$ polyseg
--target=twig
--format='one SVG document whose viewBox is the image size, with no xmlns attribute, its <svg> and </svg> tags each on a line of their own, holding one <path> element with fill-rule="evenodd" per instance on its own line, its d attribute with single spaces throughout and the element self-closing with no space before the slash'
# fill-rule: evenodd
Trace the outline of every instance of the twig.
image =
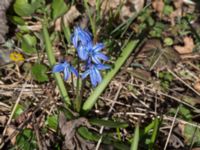
<svg viewBox="0 0 200 150">
<path fill-rule="evenodd" d="M 200 126 L 192 123 L 190 122 L 188 122 L 184 120 L 177 118 L 176 117 L 176 121 L 181 124 L 186 124 L 194 127 L 200 129 Z M 174 119 L 172 117 L 164 115 L 163 118 L 163 120 L 171 121 Z"/>
<path fill-rule="evenodd" d="M 173 129 L 173 127 L 175 123 L 177 115 L 179 111 L 179 107 L 178 107 L 175 115 L 170 129 L 167 140 L 165 144 L 164 150 L 166 150 L 170 137 Z"/>
<path fill-rule="evenodd" d="M 9 137 L 8 136 L 5 140 L 4 139 L 2 143 L 0 143 L 0 150 L 4 145 L 6 143 L 15 136 L 17 132 L 22 130 L 25 125 L 27 125 L 27 124 L 32 118 L 33 114 L 37 113 L 40 109 L 42 106 L 42 105 L 47 103 L 48 99 L 47 99 L 43 101 L 35 108 L 35 109 L 31 115 L 21 124 L 20 124 L 16 130 L 11 133 Z"/>
<path fill-rule="evenodd" d="M 195 136 L 196 138 L 195 134 L 196 136 L 197 127 L 196 127 L 193 133 L 191 142 L 190 147 L 190 149 L 188 150 L 192 150 L 192 148 L 195 142 Z"/>
<path fill-rule="evenodd" d="M 186 102 L 184 102 L 184 101 L 170 95 L 164 93 L 160 91 L 155 91 L 155 89 L 150 88 L 146 87 L 142 87 L 145 89 L 150 91 L 154 93 L 156 92 L 158 95 L 162 95 L 176 101 L 180 103 L 193 109 L 198 111 L 200 110 L 191 105 Z M 140 88 L 141 86 L 136 84 L 125 82 L 121 82 L 127 84 Z"/>
<path fill-rule="evenodd" d="M 27 82 L 24 83 L 26 84 L 24 84 L 18 97 L 15 104 L 10 116 L 5 127 L 3 131 L 3 137 L 5 135 L 7 128 L 11 121 L 15 112 L 21 98 L 23 92 L 26 86 Z"/>
<path fill-rule="evenodd" d="M 35 119 L 35 114 L 33 115 L 34 125 L 33 124 L 35 132 L 36 133 L 36 137 L 38 145 L 39 150 L 43 150 L 41 140 L 40 138 L 39 129 L 36 118 Z"/>
<path fill-rule="evenodd" d="M 200 96 L 200 93 L 193 88 L 183 80 L 172 71 L 168 68 L 167 71 L 168 69 L 168 73 L 169 72 L 176 78 L 180 81 L 186 86 L 199 96 Z"/>
</svg>

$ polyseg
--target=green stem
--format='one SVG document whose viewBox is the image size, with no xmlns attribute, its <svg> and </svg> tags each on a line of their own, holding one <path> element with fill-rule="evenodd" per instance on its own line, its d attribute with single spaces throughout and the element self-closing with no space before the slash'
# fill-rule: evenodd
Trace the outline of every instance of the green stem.
<svg viewBox="0 0 200 150">
<path fill-rule="evenodd" d="M 47 55 L 50 66 L 51 67 L 53 67 L 56 63 L 56 62 L 53 51 L 49 35 L 47 28 L 45 24 L 43 24 L 42 32 L 43 34 L 44 41 L 46 48 Z M 57 85 L 59 88 L 60 93 L 64 101 L 67 105 L 71 105 L 70 99 L 66 90 L 63 80 L 60 75 L 59 73 L 54 73 L 54 77 L 56 81 Z"/>
<path fill-rule="evenodd" d="M 130 41 L 124 49 L 123 49 L 121 54 L 117 60 L 114 65 L 114 67 L 111 71 L 107 73 L 102 82 L 97 86 L 93 92 L 88 98 L 83 105 L 83 108 L 82 108 L 84 112 L 88 112 L 93 107 L 97 100 L 100 95 L 104 90 L 109 83 L 116 74 L 127 59 L 132 52 L 136 47 L 139 42 L 139 40 L 132 40 L 134 41 Z"/>
<path fill-rule="evenodd" d="M 139 125 L 137 122 L 134 133 L 134 137 L 133 137 L 130 150 L 138 150 L 139 138 Z"/>
</svg>

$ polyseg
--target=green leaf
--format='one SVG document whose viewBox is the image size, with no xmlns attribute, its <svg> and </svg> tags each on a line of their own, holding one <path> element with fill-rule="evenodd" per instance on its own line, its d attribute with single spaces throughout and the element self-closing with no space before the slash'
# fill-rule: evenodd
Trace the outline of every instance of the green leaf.
<svg viewBox="0 0 200 150">
<path fill-rule="evenodd" d="M 192 115 L 190 110 L 186 107 L 182 105 L 180 105 L 179 108 L 180 108 L 179 111 L 179 117 L 185 119 L 183 120 L 191 121 L 192 119 Z M 175 115 L 176 111 L 177 110 L 173 108 L 172 107 L 169 111 L 170 114 Z"/>
<path fill-rule="evenodd" d="M 71 37 L 70 27 L 68 25 L 66 26 L 65 27 L 64 23 L 62 23 L 62 29 L 64 33 L 64 36 L 68 43 L 72 42 L 71 41 L 70 37 Z"/>
<path fill-rule="evenodd" d="M 154 125 L 153 132 L 151 138 L 150 142 L 149 140 L 150 143 L 148 143 L 149 149 L 150 150 L 152 150 L 155 142 L 156 142 L 156 139 L 159 132 L 160 119 L 158 118 L 157 118 L 153 121 L 155 122 Z"/>
<path fill-rule="evenodd" d="M 23 51 L 29 54 L 37 52 L 36 51 L 36 45 L 37 41 L 35 36 L 31 36 L 30 34 L 25 34 L 24 36 L 23 34 L 22 41 L 22 45 L 21 46 Z"/>
<path fill-rule="evenodd" d="M 39 82 L 43 82 L 48 81 L 48 76 L 46 75 L 47 67 L 45 65 L 39 64 L 35 63 L 37 64 L 34 64 L 31 70 L 32 71 L 32 75 L 34 79 L 35 80 Z"/>
<path fill-rule="evenodd" d="M 196 145 L 199 145 L 200 147 L 200 129 L 197 127 L 192 126 L 188 124 L 185 124 L 184 129 L 183 135 L 186 143 L 188 144 L 186 145 L 190 145 L 192 143 Z"/>
<path fill-rule="evenodd" d="M 25 23 L 25 22 L 21 17 L 17 16 L 9 16 L 9 18 L 13 24 L 18 25 L 24 25 Z"/>
<path fill-rule="evenodd" d="M 126 145 L 129 145 L 123 142 L 121 142 L 115 139 L 109 135 L 107 134 L 103 134 L 102 141 L 102 143 L 110 145 L 112 144 L 115 148 L 115 149 L 122 150 L 129 150 L 129 146 Z M 87 140 L 93 141 L 96 142 L 100 139 L 101 136 L 99 134 L 95 133 L 94 133 L 90 131 L 85 127 L 80 127 L 79 129 L 78 127 L 78 132 L 80 136 Z"/>
<path fill-rule="evenodd" d="M 52 116 L 48 116 L 46 121 L 46 125 L 50 128 L 54 129 L 56 132 L 58 125 L 58 116 L 56 115 L 50 115 Z"/>
<path fill-rule="evenodd" d="M 31 15 L 34 11 L 34 8 L 29 4 L 27 0 L 16 0 L 14 4 L 14 9 L 16 13 L 20 16 L 27 16 Z"/>
<path fill-rule="evenodd" d="M 85 127 L 81 127 L 79 128 L 78 129 L 78 133 L 85 139 L 92 141 L 98 141 L 100 138 L 101 137 L 96 134 L 94 134 L 91 132 Z"/>
<path fill-rule="evenodd" d="M 166 46 L 170 46 L 173 45 L 173 39 L 169 37 L 168 37 L 164 39 L 164 43 Z"/>
<path fill-rule="evenodd" d="M 53 0 L 52 5 L 52 15 L 53 19 L 55 19 L 63 15 L 68 9 L 68 7 L 64 1 L 65 0 Z"/>
<path fill-rule="evenodd" d="M 170 15 L 173 11 L 173 7 L 169 5 L 165 5 L 164 8 L 163 13 L 166 15 Z"/>
<path fill-rule="evenodd" d="M 17 142 L 18 149 L 28 150 L 32 150 L 37 149 L 36 145 L 35 136 L 31 130 L 29 129 L 24 129 L 22 133 L 17 135 L 16 140 L 16 144 Z"/>
<path fill-rule="evenodd" d="M 18 104 L 14 113 L 14 114 L 13 118 L 17 118 L 18 116 L 24 112 L 24 109 L 22 105 Z"/>
<path fill-rule="evenodd" d="M 186 120 L 192 120 L 192 116 L 191 112 L 188 108 L 183 106 L 182 104 L 180 107 L 179 114 L 183 116 L 182 117 Z"/>
<path fill-rule="evenodd" d="M 93 119 L 89 120 L 90 123 L 94 125 L 103 126 L 109 127 L 112 128 L 124 128 L 128 127 L 128 124 L 126 123 L 118 122 L 110 120 L 95 119 Z"/>
<path fill-rule="evenodd" d="M 134 132 L 134 136 L 132 140 L 131 149 L 129 150 L 138 150 L 139 138 L 139 124 L 137 124 Z"/>
<path fill-rule="evenodd" d="M 28 16 L 32 15 L 35 11 L 41 4 L 41 2 L 44 0 L 38 0 L 31 3 L 28 2 L 28 0 L 16 0 L 14 4 L 14 11 L 20 16 Z"/>
</svg>

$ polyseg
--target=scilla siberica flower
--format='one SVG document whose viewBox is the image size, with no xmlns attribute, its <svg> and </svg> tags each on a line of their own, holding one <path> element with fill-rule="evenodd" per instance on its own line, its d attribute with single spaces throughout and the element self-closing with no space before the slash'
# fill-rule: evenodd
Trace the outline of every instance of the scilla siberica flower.
<svg viewBox="0 0 200 150">
<path fill-rule="evenodd" d="M 71 73 L 74 73 L 77 77 L 78 75 L 78 71 L 66 61 L 65 61 L 63 62 L 62 62 L 58 64 L 53 67 L 53 71 L 54 73 L 57 72 L 64 72 L 64 79 L 67 80 L 70 76 Z"/>
<path fill-rule="evenodd" d="M 84 30 L 80 27 L 76 27 L 73 34 L 72 33 L 71 39 L 73 44 L 75 48 L 77 48 L 81 45 L 84 46 L 91 42 L 92 42 L 92 40 L 91 33 L 85 30 Z"/>
<path fill-rule="evenodd" d="M 86 46 L 80 45 L 77 49 L 79 57 L 83 60 L 86 60 L 91 59 L 94 63 L 99 64 L 100 62 L 101 64 L 100 59 L 106 61 L 108 60 L 108 57 L 102 53 L 100 51 L 105 47 L 103 43 L 97 43 L 96 45 L 92 45 L 94 44 L 90 42 L 90 44 L 89 42 Z"/>
<path fill-rule="evenodd" d="M 91 33 L 85 30 L 80 27 L 76 27 L 74 30 L 74 34 L 73 32 L 71 39 L 74 46 L 77 49 L 78 55 L 79 56 L 81 60 L 86 61 L 86 70 L 82 75 L 82 79 L 85 79 L 89 74 L 92 85 L 95 86 L 101 82 L 102 80 L 101 73 L 100 75 L 100 70 L 105 70 L 110 68 L 109 66 L 101 64 L 101 61 L 99 60 L 108 60 L 108 57 L 102 53 L 100 51 L 104 48 L 104 44 L 102 43 L 98 43 L 94 45 L 93 42 L 92 38 Z M 66 62 L 65 62 L 54 66 L 53 71 L 54 72 L 59 72 L 64 71 L 64 76 L 65 80 L 69 78 L 71 72 L 78 76 L 78 72 L 69 64 Z"/>
<path fill-rule="evenodd" d="M 100 63 L 100 59 L 103 60 L 107 61 L 108 59 L 108 57 L 102 53 L 100 51 L 105 47 L 103 43 L 98 43 L 95 45 L 93 44 L 91 36 L 91 33 L 87 31 L 82 29 L 81 27 L 77 27 L 76 29 L 75 27 L 74 34 L 72 36 L 72 42 L 75 48 L 77 48 L 78 56 L 79 56 L 81 60 L 85 61 L 90 59 L 95 63 L 99 64 Z"/>
<path fill-rule="evenodd" d="M 93 63 L 89 64 L 87 68 L 88 68 L 82 75 L 82 79 L 85 79 L 89 74 L 91 82 L 93 86 L 95 86 L 101 82 L 102 80 L 101 74 L 100 74 L 99 70 L 105 70 L 110 68 L 109 66 L 101 64 L 91 64 Z"/>
</svg>

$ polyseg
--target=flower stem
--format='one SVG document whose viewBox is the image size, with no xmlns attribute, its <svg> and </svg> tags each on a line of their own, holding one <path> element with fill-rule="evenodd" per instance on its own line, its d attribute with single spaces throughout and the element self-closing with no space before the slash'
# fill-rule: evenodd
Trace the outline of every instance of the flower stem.
<svg viewBox="0 0 200 150">
<path fill-rule="evenodd" d="M 95 89 L 88 98 L 83 105 L 82 110 L 83 108 L 83 113 L 86 113 L 91 110 L 94 105 L 96 102 L 101 93 L 103 92 L 106 87 L 116 74 L 127 59 L 131 53 L 136 47 L 139 42 L 139 40 L 132 40 L 134 41 L 130 41 L 124 49 L 123 49 L 121 54 L 115 63 L 113 68 L 107 73 L 103 79 L 103 80 Z"/>
<path fill-rule="evenodd" d="M 54 56 L 52 47 L 49 35 L 46 24 L 44 22 L 42 30 L 45 45 L 46 49 L 46 51 L 48 59 L 50 66 L 51 67 L 53 67 L 56 63 L 55 57 Z M 59 88 L 60 93 L 64 101 L 67 105 L 71 105 L 70 99 L 66 90 L 63 80 L 60 75 L 59 73 L 54 73 L 54 77 L 56 81 L 57 85 Z"/>
</svg>

